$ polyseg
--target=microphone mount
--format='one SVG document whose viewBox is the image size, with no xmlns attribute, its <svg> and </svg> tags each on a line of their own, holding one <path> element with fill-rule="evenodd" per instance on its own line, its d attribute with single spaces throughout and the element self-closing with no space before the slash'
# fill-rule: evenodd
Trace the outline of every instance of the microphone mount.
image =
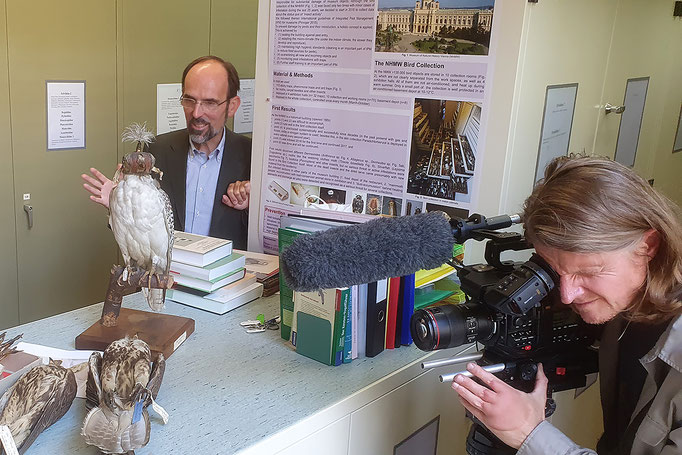
<svg viewBox="0 0 682 455">
<path fill-rule="evenodd" d="M 494 231 L 511 226 L 513 224 L 517 224 L 522 222 L 520 214 L 506 215 L 501 215 L 489 218 L 479 214 L 473 214 L 465 220 L 461 219 L 451 219 L 450 224 L 452 228 L 453 237 L 457 243 L 463 243 L 467 240 L 472 238 L 479 241 L 488 238 L 492 238 L 485 231 Z"/>
</svg>

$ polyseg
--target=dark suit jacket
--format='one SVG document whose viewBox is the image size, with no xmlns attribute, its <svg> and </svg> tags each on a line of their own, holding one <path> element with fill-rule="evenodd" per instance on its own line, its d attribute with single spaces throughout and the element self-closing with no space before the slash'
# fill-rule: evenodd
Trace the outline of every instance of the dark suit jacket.
<svg viewBox="0 0 682 455">
<path fill-rule="evenodd" d="M 234 248 L 247 249 L 248 217 L 248 210 L 235 210 L 222 203 L 222 197 L 225 193 L 229 184 L 238 180 L 250 180 L 251 152 L 251 139 L 245 136 L 239 135 L 225 128 L 226 133 L 224 153 L 218 178 L 209 233 L 210 236 L 232 240 Z M 155 156 L 156 166 L 164 173 L 161 183 L 162 189 L 168 194 L 171 201 L 174 214 L 175 230 L 184 231 L 185 225 L 187 159 L 189 147 L 188 130 L 185 129 L 159 135 L 148 149 Z"/>
</svg>

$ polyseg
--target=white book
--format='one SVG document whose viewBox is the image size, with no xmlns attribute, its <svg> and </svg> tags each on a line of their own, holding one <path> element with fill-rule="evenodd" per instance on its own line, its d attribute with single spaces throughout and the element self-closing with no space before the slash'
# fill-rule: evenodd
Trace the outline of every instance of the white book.
<svg viewBox="0 0 682 455">
<path fill-rule="evenodd" d="M 248 287 L 257 282 L 256 275 L 247 272 L 243 278 L 231 284 L 225 286 L 211 293 L 204 296 L 204 298 L 216 301 L 222 303 L 226 303 L 233 298 L 241 293 Z"/>
<path fill-rule="evenodd" d="M 170 272 L 178 274 L 207 281 L 212 281 L 229 273 L 241 268 L 245 268 L 245 257 L 234 250 L 232 254 L 216 261 L 203 267 L 200 267 L 175 261 L 171 261 Z"/>
<path fill-rule="evenodd" d="M 172 253 L 172 261 L 203 267 L 232 254 L 232 241 L 229 240 L 176 231 Z"/>
<path fill-rule="evenodd" d="M 233 253 L 242 254 L 245 258 L 245 262 L 244 266 L 249 273 L 253 273 L 256 275 L 257 279 L 261 281 L 279 272 L 279 257 L 280 256 L 233 249 Z"/>
<path fill-rule="evenodd" d="M 167 290 L 167 298 L 176 302 L 218 314 L 223 314 L 261 297 L 263 290 L 263 285 L 256 282 L 244 289 L 238 294 L 231 299 L 223 303 L 213 300 L 208 299 L 192 294 L 174 289 Z"/>
<path fill-rule="evenodd" d="M 367 313 L 367 302 L 368 284 L 362 284 L 358 286 L 358 357 L 361 358 L 366 356 L 366 335 Z"/>
<path fill-rule="evenodd" d="M 193 288 L 205 292 L 214 292 L 220 288 L 243 278 L 245 274 L 245 269 L 239 269 L 217 279 L 212 281 L 208 281 L 186 276 L 181 274 L 172 273 L 171 275 L 176 283 L 180 285 Z"/>
</svg>

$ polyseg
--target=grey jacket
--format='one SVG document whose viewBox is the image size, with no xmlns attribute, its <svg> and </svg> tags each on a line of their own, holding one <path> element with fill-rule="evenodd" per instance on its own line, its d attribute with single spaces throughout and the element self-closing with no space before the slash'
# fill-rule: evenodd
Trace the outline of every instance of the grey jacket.
<svg viewBox="0 0 682 455">
<path fill-rule="evenodd" d="M 209 233 L 210 236 L 233 240 L 234 249 L 247 249 L 248 217 L 248 210 L 236 210 L 222 203 L 222 197 L 226 192 L 229 184 L 238 180 L 249 180 L 251 164 L 251 139 L 245 136 L 234 133 L 225 126 L 225 147 L 217 184 Z M 164 134 L 159 135 L 148 149 L 155 156 L 156 166 L 165 173 L 161 183 L 162 189 L 169 195 L 173 209 L 175 230 L 184 231 L 185 225 L 187 157 L 189 145 L 189 136 L 187 128 Z"/>
<path fill-rule="evenodd" d="M 671 323 L 651 351 L 640 360 L 647 372 L 647 377 L 634 412 L 633 417 L 651 401 L 651 405 L 636 432 L 630 455 L 682 455 L 682 316 L 678 316 Z M 516 455 L 595 455 L 594 451 L 580 447 L 548 422 L 543 420 L 533 431 L 524 442 Z M 608 371 L 600 372 L 601 382 L 609 382 L 604 376 L 612 373 Z"/>
</svg>

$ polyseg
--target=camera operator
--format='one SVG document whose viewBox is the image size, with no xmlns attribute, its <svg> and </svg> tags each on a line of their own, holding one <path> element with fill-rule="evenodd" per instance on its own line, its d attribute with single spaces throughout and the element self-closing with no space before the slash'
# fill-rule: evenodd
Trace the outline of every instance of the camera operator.
<svg viewBox="0 0 682 455">
<path fill-rule="evenodd" d="M 569 305 L 587 324 L 606 324 L 600 341 L 599 364 L 604 432 L 597 445 L 598 454 L 665 455 L 682 454 L 682 227 L 678 209 L 632 170 L 604 157 L 559 157 L 548 164 L 544 177 L 525 202 L 523 217 L 526 238 L 560 277 L 559 288 L 562 303 Z M 518 391 L 475 364 L 466 367 L 481 383 L 458 374 L 452 385 L 464 407 L 504 442 L 524 455 L 574 455 L 595 453 L 576 444 L 545 420 L 547 380 L 540 364 L 532 393 Z"/>
</svg>

